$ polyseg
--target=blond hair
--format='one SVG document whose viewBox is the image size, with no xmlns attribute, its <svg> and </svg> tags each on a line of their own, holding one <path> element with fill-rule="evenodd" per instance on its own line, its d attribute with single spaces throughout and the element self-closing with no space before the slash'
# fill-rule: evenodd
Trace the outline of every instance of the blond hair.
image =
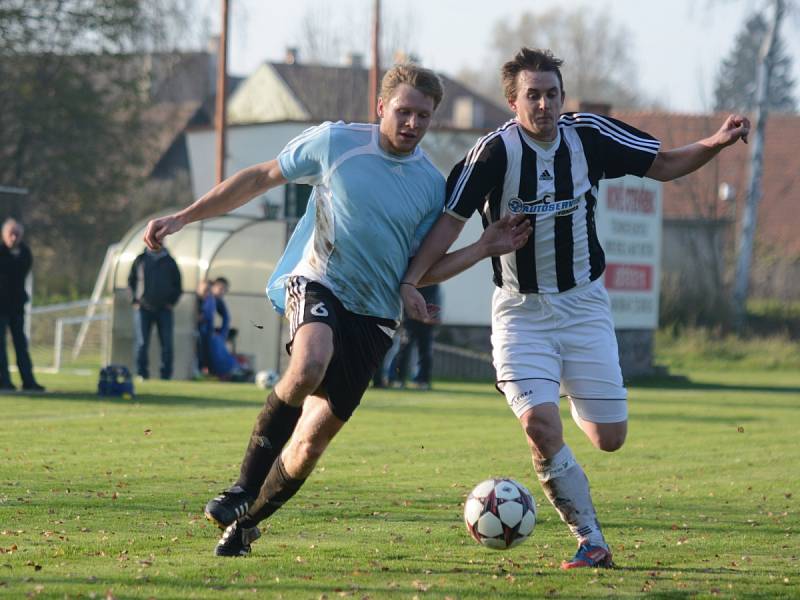
<svg viewBox="0 0 800 600">
<path fill-rule="evenodd" d="M 386 103 L 401 84 L 407 84 L 434 100 L 434 109 L 437 108 L 443 97 L 444 93 L 442 82 L 438 75 L 433 71 L 412 63 L 402 63 L 394 66 L 386 72 L 381 83 L 380 95 Z"/>
</svg>

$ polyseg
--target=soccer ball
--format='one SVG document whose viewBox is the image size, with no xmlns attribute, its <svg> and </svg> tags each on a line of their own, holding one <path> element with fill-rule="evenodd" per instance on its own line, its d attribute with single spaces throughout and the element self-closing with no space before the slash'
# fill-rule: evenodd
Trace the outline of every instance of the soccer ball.
<svg viewBox="0 0 800 600">
<path fill-rule="evenodd" d="M 500 478 L 483 480 L 470 493 L 464 506 L 464 517 L 467 529 L 474 540 L 487 547 L 498 550 L 511 548 L 523 542 L 532 532 L 535 525 L 536 511 L 535 501 L 527 488 L 513 479 Z"/>
<path fill-rule="evenodd" d="M 255 377 L 255 383 L 257 387 L 261 389 L 265 389 L 273 387 L 277 382 L 279 378 L 279 374 L 277 372 L 270 370 L 262 370 L 257 373 Z"/>
</svg>

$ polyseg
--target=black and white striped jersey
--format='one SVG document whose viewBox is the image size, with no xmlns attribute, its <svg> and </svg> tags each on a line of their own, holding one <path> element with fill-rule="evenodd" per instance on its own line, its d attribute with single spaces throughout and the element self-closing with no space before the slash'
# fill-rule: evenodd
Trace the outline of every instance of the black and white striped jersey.
<svg viewBox="0 0 800 600">
<path fill-rule="evenodd" d="M 462 220 L 468 219 L 475 210 L 481 210 L 484 227 L 508 213 L 526 213 L 533 226 L 531 238 L 519 251 L 492 259 L 495 285 L 522 293 L 558 293 L 599 278 L 605 269 L 605 257 L 597 236 L 595 218 L 599 181 L 629 174 L 643 176 L 652 164 L 660 147 L 659 141 L 649 135 L 613 118 L 587 113 L 565 113 L 559 118 L 557 138 L 547 150 L 527 136 L 516 120 L 512 120 L 482 138 L 452 170 L 448 179 L 446 212 Z"/>
</svg>

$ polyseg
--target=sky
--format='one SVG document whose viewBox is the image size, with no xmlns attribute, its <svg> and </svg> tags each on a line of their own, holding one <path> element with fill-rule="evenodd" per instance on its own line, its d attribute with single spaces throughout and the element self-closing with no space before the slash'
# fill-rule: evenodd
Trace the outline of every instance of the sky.
<svg viewBox="0 0 800 600">
<path fill-rule="evenodd" d="M 501 20 L 512 20 L 523 11 L 542 12 L 559 6 L 582 7 L 610 13 L 614 22 L 625 27 L 632 37 L 630 47 L 639 87 L 646 97 L 655 99 L 668 110 L 687 113 L 705 113 L 713 103 L 713 82 L 720 63 L 731 51 L 737 34 L 752 11 L 765 4 L 764 0 L 541 0 L 535 2 L 519 0 L 382 0 L 382 12 L 401 29 L 423 65 L 454 76 L 463 68 L 480 66 L 489 56 L 493 24 Z M 251 73 L 264 61 L 283 61 L 286 48 L 300 44 L 303 22 L 315 9 L 325 15 L 333 25 L 352 30 L 356 23 L 363 24 L 364 37 L 354 41 L 354 51 L 367 53 L 370 33 L 368 15 L 373 3 L 369 0 L 230 0 L 229 72 L 238 76 Z M 800 93 L 800 14 L 796 11 L 784 19 L 783 38 L 794 63 L 795 97 Z M 210 32 L 219 32 L 219 0 L 196 0 Z"/>
</svg>

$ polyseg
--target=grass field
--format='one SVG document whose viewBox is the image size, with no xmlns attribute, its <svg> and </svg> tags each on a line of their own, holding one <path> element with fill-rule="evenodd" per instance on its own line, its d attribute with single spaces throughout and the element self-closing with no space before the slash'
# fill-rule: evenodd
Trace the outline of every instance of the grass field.
<svg viewBox="0 0 800 600">
<path fill-rule="evenodd" d="M 646 597 L 665 598 L 800 598 L 798 497 L 800 493 L 800 375 L 795 371 L 734 371 L 683 372 L 688 377 L 631 385 L 631 431 L 626 446 L 614 455 L 592 450 L 564 412 L 567 438 L 591 478 L 595 500 L 618 566 L 615 570 L 559 572 L 558 563 L 574 551 L 574 543 L 534 480 L 524 439 L 513 416 L 489 384 L 439 383 L 433 392 L 371 391 L 297 497 L 265 524 L 266 533 L 246 559 L 216 559 L 211 554 L 219 533 L 201 517 L 204 503 L 233 479 L 263 393 L 250 385 L 175 382 L 139 384 L 135 401 L 97 399 L 92 392 L 95 379 L 75 376 L 41 377 L 52 392 L 44 396 L 0 395 L 0 597 L 81 598 L 540 598 Z M 461 519 L 462 501 L 475 482 L 493 475 L 513 476 L 530 486 L 540 508 L 536 530 L 526 543 L 506 553 L 484 550 L 468 537 Z"/>
</svg>

